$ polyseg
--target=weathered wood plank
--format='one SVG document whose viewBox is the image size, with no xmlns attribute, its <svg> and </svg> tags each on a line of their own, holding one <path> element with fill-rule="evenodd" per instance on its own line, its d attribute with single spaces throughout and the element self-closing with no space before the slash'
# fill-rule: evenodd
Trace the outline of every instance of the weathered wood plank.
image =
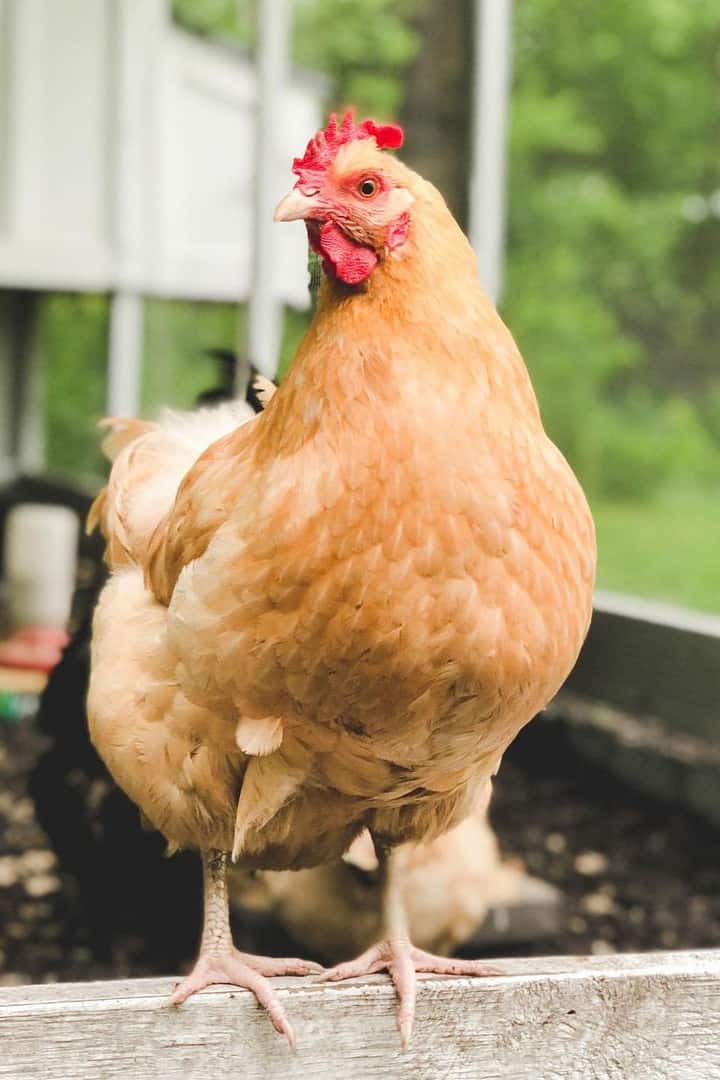
<svg viewBox="0 0 720 1080">
<path fill-rule="evenodd" d="M 231 1076 L 251 1080 L 410 1078 L 417 1080 L 698 1080 L 720 1079 L 720 951 L 586 958 L 554 958 L 497 962 L 506 974 L 496 978 L 468 980 L 422 977 L 414 1041 L 407 1056 L 400 1055 L 394 1020 L 394 997 L 387 981 L 380 976 L 336 986 L 321 986 L 310 980 L 281 980 L 280 985 L 299 1038 L 295 1055 L 275 1033 L 249 993 L 217 988 L 197 996 L 177 1011 L 165 1006 L 172 979 L 22 987 L 0 990 L 0 1077 L 16 1080 L 182 1080 Z"/>
<path fill-rule="evenodd" d="M 588 636 L 576 665 L 565 684 L 568 689 L 591 701 L 603 702 L 637 717 L 653 716 L 674 733 L 695 736 L 718 744 L 718 703 L 720 691 L 720 616 L 689 611 L 675 606 L 599 591 L 595 593 L 593 618 Z"/>
<path fill-rule="evenodd" d="M 720 752 L 718 705 L 720 698 L 720 616 L 686 610 L 673 605 L 599 591 L 595 593 L 593 622 L 577 663 L 551 709 L 571 721 L 571 738 L 584 755 L 599 761 L 634 786 L 672 802 L 687 806 L 720 826 L 720 785 L 717 781 Z"/>
</svg>

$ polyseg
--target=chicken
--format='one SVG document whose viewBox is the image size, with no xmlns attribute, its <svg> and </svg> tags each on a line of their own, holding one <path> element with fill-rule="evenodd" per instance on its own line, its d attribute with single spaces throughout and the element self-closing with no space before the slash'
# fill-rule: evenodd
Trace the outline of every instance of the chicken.
<svg viewBox="0 0 720 1080">
<path fill-rule="evenodd" d="M 541 895 L 546 905 L 550 887 L 528 875 L 515 860 L 501 861 L 497 840 L 481 806 L 452 829 L 428 842 L 404 844 L 396 850 L 398 878 L 411 939 L 423 948 L 449 955 L 473 939 L 492 906 L 505 914 L 509 905 L 537 902 Z M 381 896 L 378 879 L 378 858 L 367 830 L 358 837 L 342 859 L 312 869 L 248 874 L 235 870 L 230 877 L 230 904 L 239 911 L 271 911 L 284 930 L 318 957 L 334 961 L 371 946 L 381 932 Z"/>
<path fill-rule="evenodd" d="M 174 432 L 129 428 L 98 511 L 116 572 L 102 594 L 95 620 L 89 703 L 90 735 L 114 777 L 172 848 L 199 848 L 204 864 L 205 922 L 197 965 L 170 998 L 175 1004 L 215 981 L 253 989 L 277 1029 L 293 1039 L 292 1029 L 267 975 L 309 971 L 301 961 L 246 956 L 233 948 L 227 915 L 227 853 L 247 869 L 298 869 L 336 860 L 367 827 L 378 854 L 383 907 L 381 940 L 364 954 L 323 974 L 331 981 L 386 969 L 399 996 L 398 1029 L 406 1046 L 413 1026 L 417 971 L 466 974 L 494 973 L 482 962 L 436 957 L 410 941 L 393 848 L 408 841 L 428 841 L 458 824 L 486 796 L 507 744 L 555 693 L 573 665 L 589 625 L 595 563 L 594 529 L 587 503 L 571 470 L 544 432 L 531 382 L 515 343 L 479 284 L 474 254 L 436 189 L 383 150 L 401 145 L 400 128 L 355 121 L 350 113 L 317 134 L 293 165 L 298 181 L 275 211 L 278 221 L 303 220 L 324 271 L 316 313 L 286 379 L 260 415 L 213 442 L 189 468 L 188 447 Z"/>
</svg>

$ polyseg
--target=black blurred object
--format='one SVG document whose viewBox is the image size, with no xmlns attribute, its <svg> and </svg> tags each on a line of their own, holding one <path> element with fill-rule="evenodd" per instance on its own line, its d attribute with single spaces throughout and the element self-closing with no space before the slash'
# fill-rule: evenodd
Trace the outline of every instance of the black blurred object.
<svg viewBox="0 0 720 1080">
<path fill-rule="evenodd" d="M 87 929 L 88 943 L 97 961 L 111 961 L 114 943 L 121 934 L 143 939 L 143 959 L 162 972 L 177 970 L 194 949 L 196 929 L 201 915 L 199 863 L 187 852 L 172 859 L 163 858 L 164 842 L 159 834 L 142 829 L 137 809 L 116 786 L 90 743 L 87 731 L 85 706 L 88 684 L 92 610 L 88 612 L 52 674 L 42 699 L 37 726 L 49 737 L 50 747 L 41 755 L 29 779 L 29 792 L 35 804 L 37 817 L 57 855 L 61 873 L 70 877 L 79 903 L 73 921 Z"/>
<path fill-rule="evenodd" d="M 218 360 L 218 371 L 219 381 L 218 386 L 200 394 L 196 402 L 196 406 L 207 406 L 233 398 L 237 375 L 239 367 L 249 372 L 245 397 L 255 413 L 261 412 L 263 408 L 255 386 L 255 379 L 261 373 L 245 359 L 240 358 L 231 350 L 219 348 L 211 348 L 206 350 L 206 355 Z"/>
<path fill-rule="evenodd" d="M 43 694 L 37 724 L 50 743 L 29 777 L 29 792 L 35 804 L 36 814 L 58 858 L 60 871 L 78 901 L 71 920 L 86 933 L 96 961 L 111 962 L 115 944 L 124 938 L 138 943 L 138 960 L 159 973 L 178 971 L 193 955 L 201 916 L 201 879 L 199 859 L 187 852 L 164 859 L 164 842 L 159 833 L 142 828 L 137 808 L 114 783 L 89 740 L 86 719 L 92 613 L 107 574 L 101 562 L 101 546 L 95 536 L 90 565 L 93 569 L 75 606 L 76 629 Z M 237 358 L 230 351 L 217 349 L 209 352 L 219 360 L 219 384 L 199 397 L 196 405 L 207 405 L 232 399 Z M 255 372 L 253 368 L 246 398 L 257 413 L 263 408 L 253 388 Z M 89 507 L 88 498 L 77 510 L 85 516 Z"/>
</svg>

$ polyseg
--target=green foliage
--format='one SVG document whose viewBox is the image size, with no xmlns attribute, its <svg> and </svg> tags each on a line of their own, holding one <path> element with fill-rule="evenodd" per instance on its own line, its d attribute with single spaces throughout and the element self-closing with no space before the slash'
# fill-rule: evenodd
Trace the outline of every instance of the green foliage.
<svg viewBox="0 0 720 1080">
<path fill-rule="evenodd" d="M 52 294 L 43 301 L 39 317 L 39 343 L 45 362 L 45 435 L 47 460 L 52 474 L 67 474 L 86 479 L 102 475 L 105 470 L 100 449 L 97 422 L 104 415 L 109 304 L 105 296 Z"/>
<path fill-rule="evenodd" d="M 286 308 L 285 312 L 284 329 L 280 352 L 280 360 L 278 370 L 278 378 L 282 379 L 288 370 L 303 336 L 309 324 L 311 316 L 310 312 L 300 312 L 290 308 Z"/>
<path fill-rule="evenodd" d="M 720 446 L 720 378 L 709 381 L 705 394 L 700 403 L 700 415 L 707 431 L 714 442 Z"/>
<path fill-rule="evenodd" d="M 152 416 L 164 405 L 180 408 L 192 408 L 199 393 L 218 385 L 217 362 L 206 353 L 208 349 L 217 348 L 233 350 L 244 339 L 247 314 L 245 308 L 230 304 L 172 301 L 153 299 L 145 302 L 145 333 L 142 396 L 142 408 L 145 415 Z"/>
<path fill-rule="evenodd" d="M 598 475 L 593 477 L 592 490 L 617 500 L 646 501 L 659 489 L 712 490 L 720 481 L 719 455 L 699 417 L 697 410 L 685 399 L 675 396 L 656 401 L 647 391 L 637 390 L 611 406 L 602 402 L 594 409 L 589 422 L 594 431 Z"/>
<path fill-rule="evenodd" d="M 253 5 L 249 0 L 177 0 L 172 0 L 172 13 L 176 21 L 190 31 L 209 36 L 224 37 L 242 44 L 249 44 L 252 39 L 253 19 Z"/>
<path fill-rule="evenodd" d="M 717 378 L 720 332 L 720 221 L 709 212 L 720 183 L 720 111 L 717 106 L 720 47 L 720 7 L 681 0 L 613 0 L 592 6 L 581 0 L 526 0 L 515 9 L 515 82 L 512 109 L 508 278 L 504 310 L 531 367 L 549 430 L 572 460 L 591 492 L 625 498 L 647 497 L 660 488 L 683 483 L 692 487 L 720 476 L 720 395 Z"/>
<path fill-rule="evenodd" d="M 339 108 L 351 103 L 361 111 L 375 114 L 380 119 L 389 118 L 398 111 L 403 99 L 403 75 L 415 55 L 419 43 L 410 18 L 419 9 L 417 0 L 327 0 L 299 0 L 296 10 L 295 35 L 295 54 L 299 63 L 326 73 L 333 79 L 333 105 Z"/>
</svg>

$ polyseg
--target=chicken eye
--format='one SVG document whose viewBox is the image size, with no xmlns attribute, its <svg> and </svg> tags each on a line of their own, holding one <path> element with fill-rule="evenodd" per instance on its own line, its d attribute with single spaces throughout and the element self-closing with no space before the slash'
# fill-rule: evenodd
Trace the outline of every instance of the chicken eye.
<svg viewBox="0 0 720 1080">
<path fill-rule="evenodd" d="M 374 196 L 378 189 L 378 184 L 376 180 L 370 177 L 368 177 L 359 182 L 358 191 L 361 196 L 365 198 L 370 198 Z"/>
</svg>

